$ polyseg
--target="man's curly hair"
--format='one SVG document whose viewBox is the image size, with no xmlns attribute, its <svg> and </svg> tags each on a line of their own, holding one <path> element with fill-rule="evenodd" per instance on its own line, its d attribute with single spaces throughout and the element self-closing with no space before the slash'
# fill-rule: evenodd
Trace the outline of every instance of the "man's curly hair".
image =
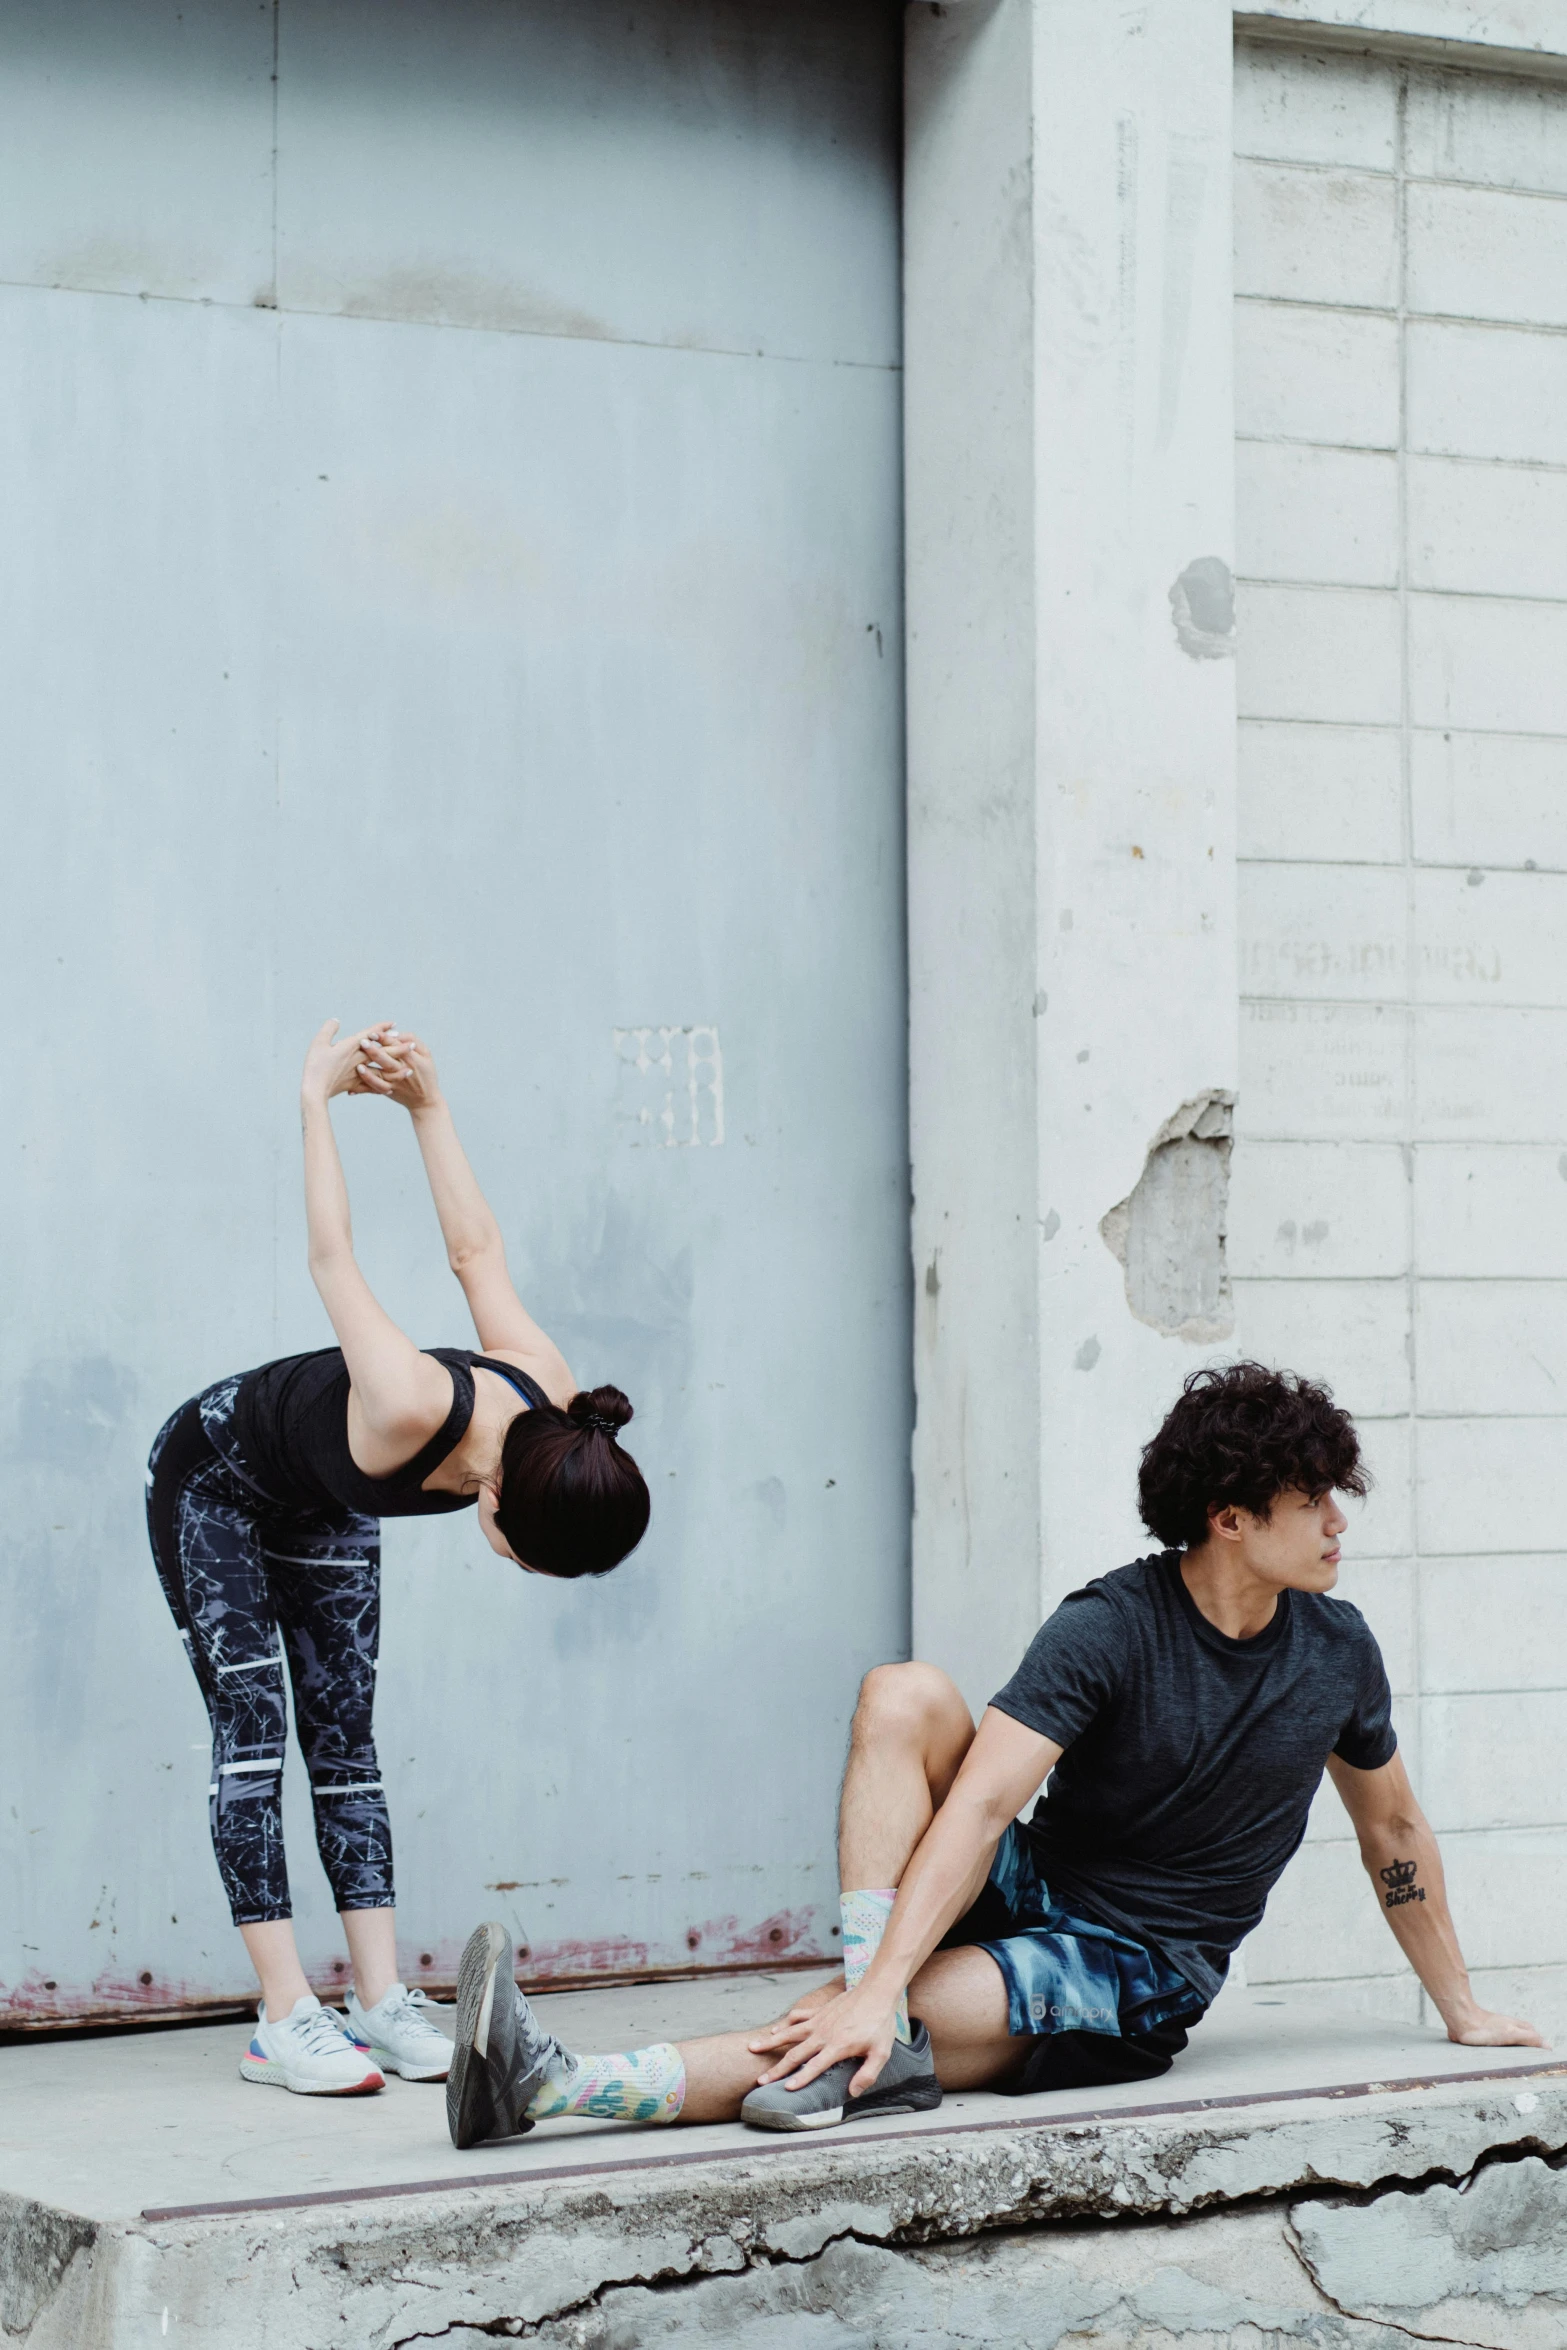
<svg viewBox="0 0 1567 2350">
<path fill-rule="evenodd" d="M 1314 1496 L 1336 1490 L 1362 1497 L 1370 1487 L 1353 1422 L 1323 1385 L 1249 1361 L 1193 1371 L 1159 1430 L 1142 1452 L 1139 1479 L 1139 1511 L 1150 1532 L 1168 1547 L 1190 1549 L 1207 1540 L 1209 1512 L 1232 1504 L 1266 1520 L 1278 1495 L 1289 1488 Z"/>
</svg>

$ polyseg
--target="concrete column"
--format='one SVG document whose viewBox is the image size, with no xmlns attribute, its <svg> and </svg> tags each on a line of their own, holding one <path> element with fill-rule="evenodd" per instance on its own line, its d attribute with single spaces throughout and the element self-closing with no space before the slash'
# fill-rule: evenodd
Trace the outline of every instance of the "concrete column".
<svg viewBox="0 0 1567 2350">
<path fill-rule="evenodd" d="M 948 1665 L 976 1705 L 984 1703 L 1059 1593 L 1145 1548 L 1135 1515 L 1136 1453 L 1192 1364 L 1222 1347 L 1231 1324 L 1222 1230 L 1235 1047 L 1230 318 L 1231 16 L 1220 0 L 1159 0 L 1117 11 L 1097 0 L 917 0 L 907 13 L 906 336 L 913 1233 L 917 1289 L 914 1584 L 915 1652 Z"/>
</svg>

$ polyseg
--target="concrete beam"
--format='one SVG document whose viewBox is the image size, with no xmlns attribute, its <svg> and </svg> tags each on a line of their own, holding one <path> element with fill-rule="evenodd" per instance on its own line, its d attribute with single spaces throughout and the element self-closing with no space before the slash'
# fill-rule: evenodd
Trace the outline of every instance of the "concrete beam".
<svg viewBox="0 0 1567 2350">
<path fill-rule="evenodd" d="M 1249 38 L 1282 38 L 1298 45 L 1391 53 L 1436 64 L 1521 73 L 1555 79 L 1567 75 L 1567 23 L 1558 0 L 1502 0 L 1502 5 L 1481 5 L 1472 0 L 1336 0 L 1271 0 L 1271 4 L 1235 13 L 1235 31 Z"/>
<path fill-rule="evenodd" d="M 1143 1191 L 1148 1159 L 1174 1140 L 1228 1149 L 1223 1117 L 1235 1074 L 1230 319 L 1230 9 L 1220 0 L 1163 0 L 1123 13 L 1089 0 L 983 0 L 951 14 L 922 2 L 909 9 L 905 229 L 906 492 L 909 665 L 911 1045 L 916 1337 L 914 1644 L 984 1703 L 1058 1593 L 1144 1546 L 1132 1504 L 1138 1449 L 1203 1348 L 1227 1333 L 1222 1167 L 1168 1162 Z M 1165 1296 L 1175 1259 L 1197 1266 L 1208 1313 Z"/>
</svg>

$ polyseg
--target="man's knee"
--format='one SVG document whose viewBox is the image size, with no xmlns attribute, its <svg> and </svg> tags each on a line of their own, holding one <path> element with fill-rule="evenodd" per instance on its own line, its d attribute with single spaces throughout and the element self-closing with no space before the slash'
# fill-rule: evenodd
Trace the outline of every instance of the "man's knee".
<svg viewBox="0 0 1567 2350">
<path fill-rule="evenodd" d="M 938 1668 L 920 1661 L 882 1665 L 872 1669 L 862 1681 L 854 1721 L 856 1739 L 892 1734 L 917 1738 L 971 1736 L 972 1722 L 963 1698 L 951 1678 Z"/>
</svg>

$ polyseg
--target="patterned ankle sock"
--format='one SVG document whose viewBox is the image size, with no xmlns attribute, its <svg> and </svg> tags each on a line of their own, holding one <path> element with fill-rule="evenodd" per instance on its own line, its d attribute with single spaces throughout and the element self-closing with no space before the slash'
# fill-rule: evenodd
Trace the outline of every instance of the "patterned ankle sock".
<svg viewBox="0 0 1567 2350">
<path fill-rule="evenodd" d="M 674 2044 L 663 2043 L 630 2052 L 577 2056 L 563 2049 L 527 2108 L 528 2118 L 535 2121 L 565 2115 L 584 2115 L 603 2120 L 661 2124 L 677 2121 L 687 2092 L 684 2062 Z"/>
<path fill-rule="evenodd" d="M 848 1890 L 840 1895 L 844 1968 L 847 1989 L 854 1989 L 866 1973 L 879 1946 L 895 1902 L 897 1888 Z M 896 2011 L 897 2038 L 907 2043 L 911 2037 L 906 1992 L 900 1996 Z"/>
</svg>

